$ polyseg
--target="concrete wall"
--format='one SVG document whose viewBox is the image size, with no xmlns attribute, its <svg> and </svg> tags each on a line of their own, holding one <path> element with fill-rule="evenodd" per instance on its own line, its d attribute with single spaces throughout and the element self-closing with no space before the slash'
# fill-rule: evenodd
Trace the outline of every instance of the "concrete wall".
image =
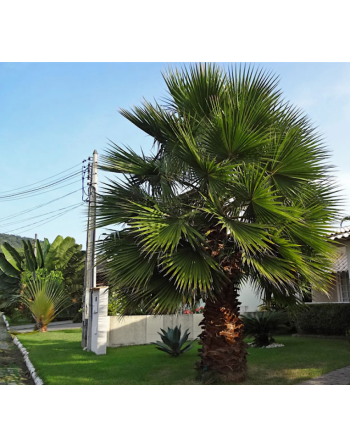
<svg viewBox="0 0 350 447">
<path fill-rule="evenodd" d="M 109 321 L 109 328 L 107 342 L 107 346 L 111 347 L 116 346 L 138 345 L 147 344 L 161 340 L 159 334 L 161 328 L 167 331 L 168 327 L 173 328 L 181 325 L 181 329 L 182 335 L 188 328 L 190 333 L 189 340 L 195 339 L 202 331 L 199 324 L 203 318 L 201 314 L 191 314 L 187 315 L 172 315 L 154 316 L 150 315 L 138 316 L 126 316 L 122 318 L 116 316 L 108 317 Z"/>
</svg>

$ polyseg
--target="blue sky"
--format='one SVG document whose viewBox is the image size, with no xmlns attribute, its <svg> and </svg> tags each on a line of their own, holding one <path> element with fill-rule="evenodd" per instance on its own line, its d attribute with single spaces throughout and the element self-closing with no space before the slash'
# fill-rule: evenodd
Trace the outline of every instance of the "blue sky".
<svg viewBox="0 0 350 447">
<path fill-rule="evenodd" d="M 118 107 L 129 108 L 140 103 L 143 97 L 149 100 L 164 97 L 165 87 L 161 74 L 168 64 L 162 63 L 1 63 L 0 68 L 0 129 L 1 179 L 0 193 L 33 183 L 56 174 L 77 164 L 92 154 L 93 150 L 103 153 L 109 139 L 120 145 L 128 145 L 137 151 L 142 147 L 147 153 L 153 144 L 151 140 L 118 114 Z M 280 76 L 280 86 L 286 99 L 303 109 L 319 128 L 332 152 L 332 163 L 338 166 L 337 176 L 344 189 L 346 200 L 345 213 L 350 213 L 350 167 L 347 161 L 350 143 L 346 133 L 350 127 L 350 63 L 261 63 L 256 65 L 269 69 Z M 2 219 L 8 216 L 47 202 L 79 188 L 79 182 L 56 191 L 21 200 L 0 202 L 0 232 L 33 237 L 36 231 L 40 239 L 47 237 L 51 242 L 57 234 L 73 236 L 80 243 L 85 244 L 85 216 L 81 208 L 37 228 L 26 227 L 16 231 L 11 231 L 46 217 L 24 221 L 28 218 L 79 203 L 81 196 L 80 190 L 57 202 L 5 223 Z M 100 180 L 105 180 L 101 173 Z"/>
</svg>

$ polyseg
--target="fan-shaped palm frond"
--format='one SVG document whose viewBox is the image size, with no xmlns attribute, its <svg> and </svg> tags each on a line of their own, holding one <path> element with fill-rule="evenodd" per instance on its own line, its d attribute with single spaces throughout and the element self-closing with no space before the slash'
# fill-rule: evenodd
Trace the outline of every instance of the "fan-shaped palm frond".
<svg viewBox="0 0 350 447">
<path fill-rule="evenodd" d="M 334 247 L 326 241 L 330 223 L 337 218 L 339 207 L 338 191 L 333 181 L 328 152 L 320 135 L 303 113 L 286 102 L 277 88 L 278 78 L 272 74 L 249 66 L 230 68 L 225 71 L 216 64 L 196 64 L 179 70 L 170 68 L 164 76 L 168 94 L 163 103 L 151 104 L 145 101 L 130 112 L 123 110 L 122 115 L 153 138 L 155 155 L 138 154 L 130 148 L 123 149 L 111 142 L 104 160 L 103 170 L 124 175 L 124 179 L 109 181 L 99 196 L 96 210 L 98 226 L 124 225 L 118 241 L 109 236 L 100 245 L 110 284 L 129 313 L 142 304 L 153 313 L 177 310 L 184 303 L 200 298 L 207 302 L 204 314 L 200 368 L 214 370 L 227 379 L 242 380 L 246 364 L 241 322 L 239 318 L 238 291 L 241 283 L 249 278 L 257 285 L 271 287 L 282 296 L 297 297 L 305 284 L 326 292 L 332 280 L 331 266 Z"/>
<path fill-rule="evenodd" d="M 69 297 L 64 288 L 64 283 L 49 279 L 35 279 L 37 280 L 29 281 L 25 286 L 21 298 L 21 302 L 30 310 L 37 323 L 37 325 L 40 331 L 46 331 L 47 325 L 63 310 L 71 305 Z"/>
</svg>

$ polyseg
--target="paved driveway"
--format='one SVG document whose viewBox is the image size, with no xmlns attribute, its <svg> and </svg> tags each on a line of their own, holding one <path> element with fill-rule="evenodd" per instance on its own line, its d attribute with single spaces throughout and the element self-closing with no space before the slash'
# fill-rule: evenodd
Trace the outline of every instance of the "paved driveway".
<svg viewBox="0 0 350 447">
<path fill-rule="evenodd" d="M 68 321 L 53 322 L 48 325 L 48 331 L 54 331 L 68 329 L 82 328 L 82 323 L 73 323 L 73 322 L 68 320 Z M 10 331 L 21 333 L 31 332 L 32 331 L 36 329 L 33 323 L 30 325 L 26 325 L 10 326 Z"/>
</svg>

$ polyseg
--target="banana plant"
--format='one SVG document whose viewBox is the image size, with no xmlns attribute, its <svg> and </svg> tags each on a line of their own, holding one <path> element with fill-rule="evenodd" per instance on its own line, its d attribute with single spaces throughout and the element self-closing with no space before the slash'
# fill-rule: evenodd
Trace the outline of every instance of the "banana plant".
<svg viewBox="0 0 350 447">
<path fill-rule="evenodd" d="M 81 254 L 81 245 L 75 243 L 75 239 L 71 237 L 64 238 L 59 235 L 55 239 L 51 245 L 46 238 L 43 243 L 37 242 L 37 249 L 35 254 L 30 240 L 22 240 L 23 248 L 23 254 L 19 253 L 16 249 L 6 242 L 1 245 L 3 253 L 0 253 L 0 308 L 3 308 L 13 303 L 18 297 L 22 288 L 21 277 L 24 272 L 29 272 L 33 273 L 44 268 L 49 272 L 56 270 L 64 271 L 68 269 L 70 272 L 69 265 L 74 263 L 74 269 L 79 272 L 79 279 L 83 262 Z"/>
</svg>

